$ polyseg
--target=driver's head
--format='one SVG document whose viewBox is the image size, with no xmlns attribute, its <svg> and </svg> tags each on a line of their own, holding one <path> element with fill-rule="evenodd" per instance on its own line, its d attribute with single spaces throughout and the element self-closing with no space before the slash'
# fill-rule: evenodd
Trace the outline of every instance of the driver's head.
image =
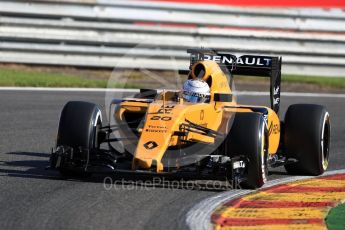
<svg viewBox="0 0 345 230">
<path fill-rule="evenodd" d="M 183 86 L 182 92 L 182 96 L 186 101 L 194 103 L 202 103 L 209 102 L 210 100 L 210 88 L 208 84 L 204 81 L 199 79 L 190 79 L 185 82 Z"/>
</svg>

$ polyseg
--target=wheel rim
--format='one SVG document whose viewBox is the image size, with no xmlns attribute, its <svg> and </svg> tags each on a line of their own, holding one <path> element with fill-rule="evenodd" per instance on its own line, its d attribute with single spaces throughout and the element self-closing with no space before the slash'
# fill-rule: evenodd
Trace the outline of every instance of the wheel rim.
<svg viewBox="0 0 345 230">
<path fill-rule="evenodd" d="M 267 170 L 268 172 L 266 161 L 266 152 L 267 147 L 265 135 L 265 122 L 262 127 L 261 134 L 261 169 L 262 173 L 263 183 L 266 183 L 267 181 Z"/>
<path fill-rule="evenodd" d="M 328 166 L 329 160 L 328 162 L 329 157 L 329 153 L 330 137 L 330 126 L 329 117 L 329 113 L 327 112 L 324 117 L 321 140 L 321 154 L 322 166 L 323 170 L 326 170 Z"/>
</svg>

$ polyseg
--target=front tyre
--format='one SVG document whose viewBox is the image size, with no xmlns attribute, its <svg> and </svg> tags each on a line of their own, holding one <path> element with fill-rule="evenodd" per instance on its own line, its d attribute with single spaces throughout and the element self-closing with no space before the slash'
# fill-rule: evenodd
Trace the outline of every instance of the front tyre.
<svg viewBox="0 0 345 230">
<path fill-rule="evenodd" d="M 226 141 L 226 149 L 227 153 L 230 157 L 243 156 L 248 159 L 244 176 L 246 180 L 239 184 L 243 188 L 255 189 L 264 185 L 267 180 L 268 171 L 267 164 L 267 147 L 266 130 L 267 130 L 265 122 L 262 116 L 256 113 L 236 113 L 228 135 Z"/>
<path fill-rule="evenodd" d="M 93 103 L 77 101 L 71 101 L 65 105 L 62 111 L 59 124 L 56 148 L 62 147 L 70 149 L 72 153 L 70 158 L 63 161 L 64 162 L 59 168 L 60 173 L 64 176 L 70 177 L 71 176 L 88 176 L 91 174 L 84 172 L 88 161 L 89 155 L 93 150 L 98 149 L 100 144 L 98 140 L 98 130 L 101 126 L 102 119 L 101 115 L 101 111 L 99 107 Z"/>
<path fill-rule="evenodd" d="M 300 175 L 313 175 L 315 176 L 320 175 L 327 169 L 329 162 L 330 134 L 331 130 L 329 114 L 325 107 L 319 105 L 307 104 L 296 104 L 289 107 L 286 113 L 285 120 L 285 132 L 284 137 L 286 157 L 296 159 L 297 163 L 287 164 L 285 167 L 289 174 Z"/>
</svg>

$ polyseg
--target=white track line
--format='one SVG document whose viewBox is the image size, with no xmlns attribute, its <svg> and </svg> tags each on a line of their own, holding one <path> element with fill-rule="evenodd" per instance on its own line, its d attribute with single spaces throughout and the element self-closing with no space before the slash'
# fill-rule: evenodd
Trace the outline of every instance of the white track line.
<svg viewBox="0 0 345 230">
<path fill-rule="evenodd" d="M 221 193 L 215 196 L 206 199 L 197 204 L 189 210 L 186 216 L 186 223 L 190 230 L 199 230 L 201 229 L 206 230 L 214 229 L 211 223 L 211 216 L 215 209 L 226 202 L 248 194 L 258 190 L 240 190 L 236 189 L 238 190 L 233 190 Z M 263 187 L 264 188 L 270 187 L 276 185 L 304 179 L 315 178 L 310 176 L 294 176 L 285 178 L 273 180 L 266 183 Z M 345 173 L 345 169 L 340 170 L 336 170 L 327 172 L 321 176 L 331 175 L 341 173 Z"/>
<path fill-rule="evenodd" d="M 134 92 L 139 92 L 139 89 L 116 89 L 94 88 L 58 88 L 38 87 L 0 87 L 0 91 L 41 91 L 64 92 L 131 92 L 136 93 Z M 320 93 L 311 93 L 291 92 L 282 92 L 281 94 L 282 96 L 291 97 L 312 97 L 333 98 L 345 98 L 345 94 Z M 241 95 L 248 96 L 269 96 L 270 94 L 269 92 L 247 91 L 239 91 L 234 93 L 236 95 L 243 96 Z"/>
<path fill-rule="evenodd" d="M 282 91 L 281 96 L 290 97 L 313 97 L 332 98 L 345 98 L 345 94 L 341 94 L 325 93 L 310 93 L 292 92 L 283 92 Z M 234 93 L 235 95 L 239 95 L 239 96 L 243 95 L 254 96 L 269 96 L 270 94 L 269 92 L 265 92 L 247 91 L 239 91 Z"/>
</svg>

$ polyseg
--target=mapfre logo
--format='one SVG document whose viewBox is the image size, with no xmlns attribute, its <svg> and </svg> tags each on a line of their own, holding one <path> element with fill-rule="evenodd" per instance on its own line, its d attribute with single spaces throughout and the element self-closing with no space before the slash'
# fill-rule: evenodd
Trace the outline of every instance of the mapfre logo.
<svg viewBox="0 0 345 230">
<path fill-rule="evenodd" d="M 268 57 L 256 56 L 245 56 L 247 55 L 239 57 L 238 57 L 236 62 L 237 62 L 238 65 L 249 66 L 266 67 L 270 67 L 272 64 L 272 59 Z M 220 64 L 229 65 L 231 65 L 233 61 L 233 60 L 230 55 L 225 54 L 223 55 L 211 55 L 205 54 L 204 56 L 204 60 L 211 60 L 216 62 Z"/>
</svg>

